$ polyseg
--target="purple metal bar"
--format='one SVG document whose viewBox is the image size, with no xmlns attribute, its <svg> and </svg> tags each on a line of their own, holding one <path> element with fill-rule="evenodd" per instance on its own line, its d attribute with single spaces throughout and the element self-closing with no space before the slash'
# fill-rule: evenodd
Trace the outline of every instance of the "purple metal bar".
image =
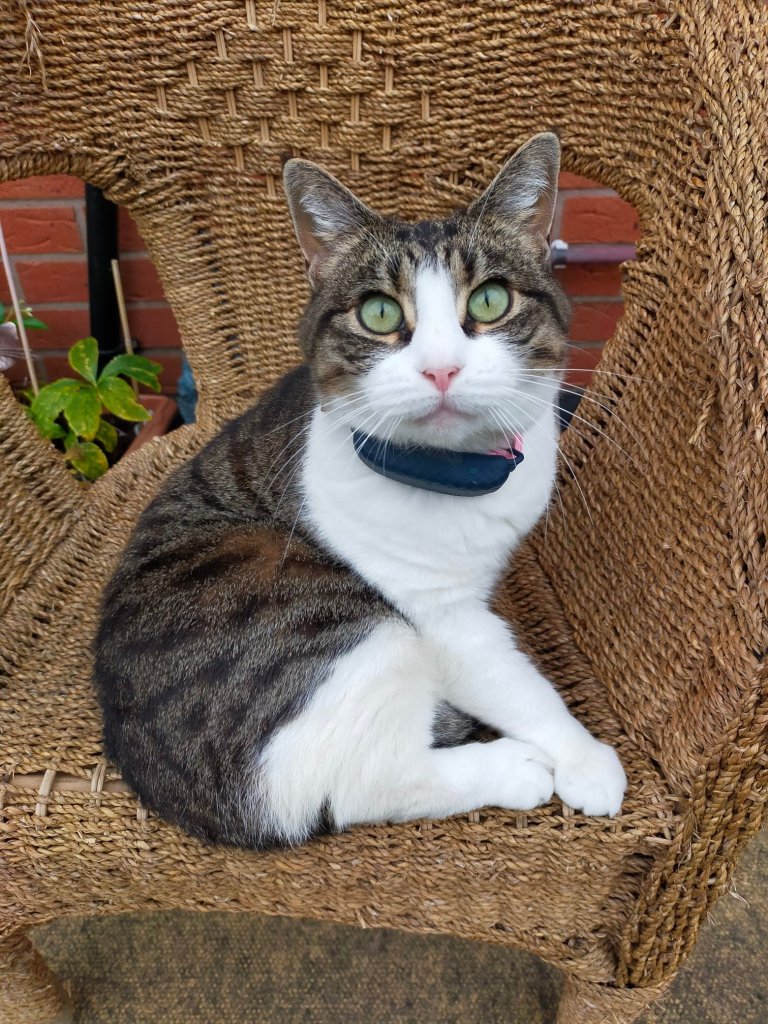
<svg viewBox="0 0 768 1024">
<path fill-rule="evenodd" d="M 634 244 L 570 244 L 556 238 L 551 244 L 551 256 L 554 267 L 561 267 L 573 264 L 617 264 L 636 259 L 636 248 Z"/>
</svg>

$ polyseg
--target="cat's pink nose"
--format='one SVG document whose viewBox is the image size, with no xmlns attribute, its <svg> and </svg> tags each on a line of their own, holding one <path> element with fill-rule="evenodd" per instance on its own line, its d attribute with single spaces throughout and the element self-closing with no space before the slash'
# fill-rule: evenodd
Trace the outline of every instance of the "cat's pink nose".
<svg viewBox="0 0 768 1024">
<path fill-rule="evenodd" d="M 426 369 L 422 372 L 425 377 L 433 382 L 436 387 L 441 393 L 445 393 L 448 389 L 452 380 L 459 372 L 460 368 L 455 366 L 446 368 L 434 369 Z"/>
</svg>

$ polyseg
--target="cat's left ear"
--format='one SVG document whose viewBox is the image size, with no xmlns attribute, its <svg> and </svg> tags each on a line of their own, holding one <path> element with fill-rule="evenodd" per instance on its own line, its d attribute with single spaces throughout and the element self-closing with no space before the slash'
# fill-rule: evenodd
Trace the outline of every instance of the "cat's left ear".
<svg viewBox="0 0 768 1024">
<path fill-rule="evenodd" d="M 283 174 L 284 186 L 297 237 L 307 262 L 307 273 L 313 286 L 323 277 L 324 265 L 340 238 L 362 228 L 370 229 L 380 218 L 333 176 L 312 162 L 293 158 L 286 163 Z"/>
<path fill-rule="evenodd" d="M 554 215 L 560 162 L 560 145 L 558 137 L 551 131 L 534 136 L 511 156 L 482 195 L 472 202 L 468 209 L 468 214 L 480 217 L 487 214 L 508 219 L 513 219 L 518 227 L 523 227 L 546 238 L 550 231 Z"/>
</svg>

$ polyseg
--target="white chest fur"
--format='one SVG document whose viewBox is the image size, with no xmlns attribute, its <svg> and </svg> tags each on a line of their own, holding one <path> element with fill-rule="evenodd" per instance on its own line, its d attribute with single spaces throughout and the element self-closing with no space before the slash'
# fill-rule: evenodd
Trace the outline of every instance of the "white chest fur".
<svg viewBox="0 0 768 1024">
<path fill-rule="evenodd" d="M 550 495 L 556 462 L 556 430 L 553 412 L 548 412 L 525 435 L 525 460 L 498 491 L 478 497 L 444 495 L 392 481 L 367 468 L 354 452 L 350 430 L 319 409 L 315 410 L 302 472 L 305 512 L 321 542 L 378 589 L 405 614 L 419 619 L 424 611 L 433 613 L 438 606 L 488 598 L 512 551 L 544 511 Z"/>
</svg>

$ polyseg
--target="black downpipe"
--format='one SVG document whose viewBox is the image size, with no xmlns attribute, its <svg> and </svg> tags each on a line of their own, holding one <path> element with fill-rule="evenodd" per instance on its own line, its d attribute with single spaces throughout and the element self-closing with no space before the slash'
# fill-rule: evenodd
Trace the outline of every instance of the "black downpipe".
<svg viewBox="0 0 768 1024">
<path fill-rule="evenodd" d="M 118 259 L 118 229 L 117 206 L 105 198 L 103 192 L 90 184 L 85 185 L 85 199 L 87 239 L 88 280 L 90 311 L 90 332 L 99 342 L 99 369 L 115 355 L 124 350 L 121 336 L 119 314 L 111 268 L 111 259 Z"/>
</svg>

